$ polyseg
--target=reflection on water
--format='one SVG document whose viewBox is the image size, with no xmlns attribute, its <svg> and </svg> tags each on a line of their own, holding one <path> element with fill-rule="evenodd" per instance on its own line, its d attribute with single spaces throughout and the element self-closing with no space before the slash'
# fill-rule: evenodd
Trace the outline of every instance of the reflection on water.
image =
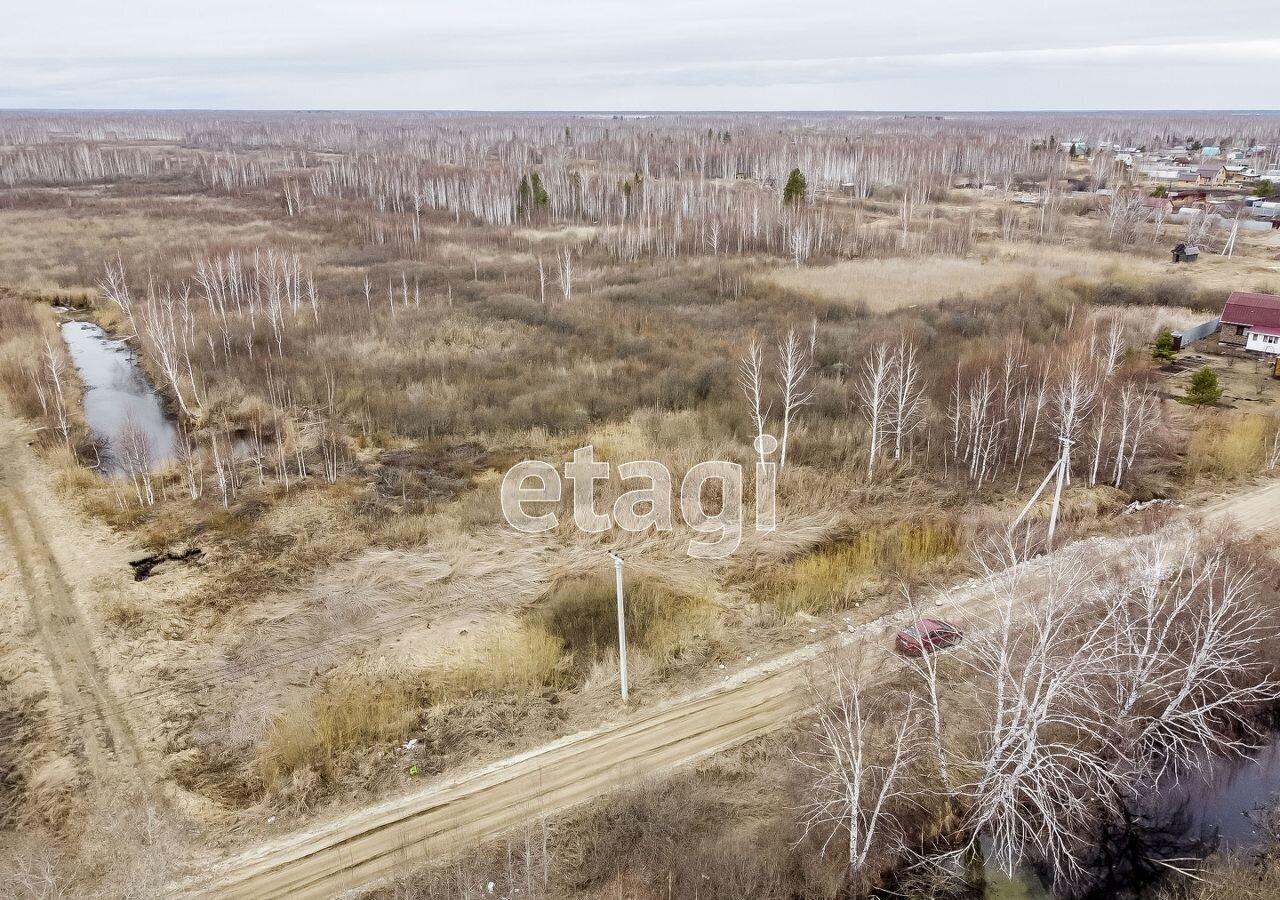
<svg viewBox="0 0 1280 900">
<path fill-rule="evenodd" d="M 1168 777 L 1130 809 L 1129 814 L 1100 833 L 1096 851 L 1087 864 L 1088 882 L 1071 893 L 1059 894 L 1077 900 L 1138 900 L 1170 875 L 1173 866 L 1188 868 L 1215 850 L 1252 851 L 1263 849 L 1270 838 L 1267 826 L 1268 813 L 1280 799 L 1280 733 L 1272 734 L 1260 751 L 1247 759 L 1216 757 L 1201 772 L 1176 780 Z M 1028 866 L 1011 880 L 998 873 L 988 872 L 984 900 L 1044 900 L 1051 897 L 1052 872 L 1038 873 Z"/>
<path fill-rule="evenodd" d="M 147 380 L 124 342 L 112 339 L 96 324 L 80 321 L 66 321 L 61 326 L 61 332 L 85 388 L 83 402 L 85 419 L 96 439 L 107 448 L 102 457 L 102 469 L 109 474 L 124 470 L 122 450 L 131 430 L 137 441 L 143 441 L 145 457 L 154 465 L 174 458 L 177 442 L 176 429 L 166 414 L 156 392 Z"/>
</svg>

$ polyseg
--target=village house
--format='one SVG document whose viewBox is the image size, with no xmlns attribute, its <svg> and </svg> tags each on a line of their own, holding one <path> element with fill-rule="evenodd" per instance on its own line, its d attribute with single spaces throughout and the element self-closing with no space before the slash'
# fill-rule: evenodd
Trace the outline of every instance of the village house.
<svg viewBox="0 0 1280 900">
<path fill-rule="evenodd" d="M 1222 184 L 1224 177 L 1224 167 L 1220 165 L 1211 165 L 1207 166 L 1201 166 L 1196 169 L 1197 182 L 1201 185 L 1213 186 Z"/>
<path fill-rule="evenodd" d="M 1244 181 L 1249 170 L 1248 166 L 1242 165 L 1225 165 L 1223 169 L 1222 179 L 1225 183 L 1232 184 Z"/>
<path fill-rule="evenodd" d="M 1220 317 L 1219 347 L 1224 350 L 1233 350 L 1272 356 L 1280 355 L 1280 296 L 1275 295 L 1237 291 L 1230 295 Z"/>
</svg>

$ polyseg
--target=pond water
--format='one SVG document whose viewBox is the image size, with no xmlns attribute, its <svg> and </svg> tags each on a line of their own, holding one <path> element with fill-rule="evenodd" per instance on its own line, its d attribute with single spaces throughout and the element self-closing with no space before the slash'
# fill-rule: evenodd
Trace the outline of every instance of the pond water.
<svg viewBox="0 0 1280 900">
<path fill-rule="evenodd" d="M 1090 864 L 1091 884 L 1068 896 L 1075 900 L 1138 900 L 1171 874 L 1168 862 L 1187 867 L 1217 849 L 1248 853 L 1265 848 L 1269 840 L 1267 825 L 1269 811 L 1280 801 L 1280 732 L 1272 734 L 1259 751 L 1247 759 L 1218 757 L 1210 761 L 1202 774 L 1167 780 L 1131 810 L 1129 816 L 1100 835 L 1096 853 Z M 1051 873 L 1029 866 L 1010 879 L 997 872 L 989 872 L 984 900 L 1052 900 Z"/>
<path fill-rule="evenodd" d="M 174 458 L 177 445 L 177 432 L 157 393 L 137 363 L 135 355 L 125 342 L 111 338 L 101 327 L 89 322 L 72 320 L 61 323 L 60 330 L 85 389 L 83 403 L 85 419 L 97 442 L 105 448 L 101 453 L 101 470 L 108 474 L 124 471 L 124 464 L 119 452 L 126 434 L 132 431 L 136 438 L 145 441 L 147 457 L 153 466 Z"/>
</svg>

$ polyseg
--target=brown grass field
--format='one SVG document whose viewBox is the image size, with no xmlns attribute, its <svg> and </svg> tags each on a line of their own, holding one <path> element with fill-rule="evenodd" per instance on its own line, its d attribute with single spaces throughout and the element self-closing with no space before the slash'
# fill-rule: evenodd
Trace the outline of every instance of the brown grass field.
<svg viewBox="0 0 1280 900">
<path fill-rule="evenodd" d="M 1280 290 L 1280 235 L 1244 232 L 1231 259 L 1210 251 L 1195 267 L 1167 262 L 1177 225 L 1157 240 L 1146 224 L 1131 247 L 1109 241 L 1098 209 L 1066 210 L 1049 240 L 1027 218 L 1008 240 L 1000 218 L 1012 193 L 965 201 L 943 171 L 906 171 L 863 199 L 842 194 L 836 173 L 799 208 L 786 207 L 761 176 L 689 178 L 665 155 L 643 179 L 618 148 L 651 146 L 640 126 L 574 124 L 576 147 L 559 145 L 561 126 L 530 125 L 517 154 L 499 122 L 409 125 L 372 118 L 346 131 L 287 117 L 217 126 L 164 116 L 108 141 L 84 134 L 26 147 L 1 113 L 0 261 L 0 415 L 14 454 L 4 471 L 48 532 L 49 560 L 23 561 L 41 544 L 16 526 L 0 556 L 0 716 L 10 740 L 0 752 L 0 863 L 81 896 L 160 896 L 183 842 L 230 848 L 619 716 L 610 549 L 626 555 L 633 700 L 640 709 L 722 679 L 724 669 L 803 645 L 814 635 L 900 611 L 903 586 L 946 584 L 971 574 L 973 548 L 1003 528 L 1057 454 L 1046 392 L 1031 436 L 1018 432 L 1010 397 L 1086 364 L 1099 389 L 1080 432 L 1081 458 L 1065 506 L 1069 536 L 1116 528 L 1113 513 L 1132 500 L 1194 496 L 1272 469 L 1278 383 L 1250 363 L 1213 359 L 1227 392 L 1220 410 L 1193 410 L 1176 401 L 1189 375 L 1165 375 L 1148 352 L 1161 327 L 1184 328 L 1215 314 L 1230 289 Z M 812 399 L 795 414 L 772 533 L 745 527 L 740 549 L 726 560 L 692 559 L 680 515 L 672 532 L 586 534 L 574 529 L 567 482 L 555 531 L 521 535 L 504 522 L 498 497 L 503 472 L 523 458 L 562 464 L 589 442 L 604 461 L 658 459 L 679 479 L 703 459 L 742 465 L 748 517 L 756 508 L 752 419 L 739 382 L 740 361 L 754 338 L 767 347 L 772 431 L 782 428 L 774 362 L 789 331 L 803 344 Z M 697 859 L 741 873 L 741 891 L 839 890 L 827 861 L 802 864 L 779 848 L 795 837 L 784 814 L 743 798 L 742 784 L 767 777 L 772 744 L 656 787 L 654 797 L 624 796 L 573 825 L 566 896 L 659 896 L 660 877 L 637 862 L 682 845 L 677 825 L 611 870 L 593 845 L 627 847 L 626 809 L 646 805 L 660 824 L 687 788 L 700 817 L 738 820 L 696 844 Z M 56 329 L 72 315 L 129 342 L 183 438 L 180 458 L 108 477 L 93 468 L 104 447 L 83 419 L 82 384 Z M 113 708 L 138 744 L 139 772 L 107 754 L 96 770 L 39 640 L 33 594 L 54 574 L 63 579 Z M 863 379 L 871 352 L 905 340 L 920 352 L 920 410 L 900 455 L 872 453 Z M 1151 398 L 1148 431 L 1119 487 L 1111 487 L 1118 391 L 1126 385 Z M 1015 167 L 1046 190 L 1061 190 L 1081 170 L 1037 148 L 1039 123 L 1022 123 Z M 966 449 L 960 407 L 985 382 L 1004 390 L 1004 412 L 985 411 Z M 536 146 L 552 200 L 544 210 L 513 199 Z M 136 154 L 84 174 L 67 161 L 81 145 Z M 133 581 L 131 560 L 193 548 L 203 554 Z M 702 147 L 704 125 L 673 124 L 665 147 Z M 138 819 L 128 795 L 163 798 L 164 823 Z M 898 161 L 905 137 L 887 124 L 873 151 Z M 1112 323 L 1124 340 L 1112 369 L 1095 366 Z M 112 301 L 107 268 L 120 265 L 134 306 Z M 445 876 L 395 897 L 452 897 Z M 597 490 L 601 510 L 626 490 L 615 471 Z M 741 138 L 773 147 L 771 128 L 743 120 Z M 899 198 L 923 194 L 902 240 Z M 103 855 L 103 822 L 125 834 L 118 853 Z M 691 874 L 670 874 L 671 896 L 692 896 Z M 748 861 L 732 846 L 757 839 L 770 852 Z M 784 798 L 786 785 L 770 782 L 762 798 Z M 65 393 L 62 430 L 54 388 Z"/>
</svg>

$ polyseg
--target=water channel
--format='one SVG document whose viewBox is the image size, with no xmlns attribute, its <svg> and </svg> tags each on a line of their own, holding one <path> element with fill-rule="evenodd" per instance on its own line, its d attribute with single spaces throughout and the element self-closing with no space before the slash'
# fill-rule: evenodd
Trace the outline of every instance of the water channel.
<svg viewBox="0 0 1280 900">
<path fill-rule="evenodd" d="M 1148 896 L 1156 886 L 1177 877 L 1171 865 L 1187 868 L 1210 853 L 1219 850 L 1245 854 L 1266 849 L 1271 839 L 1267 818 L 1280 799 L 1280 733 L 1273 733 L 1259 751 L 1247 758 L 1216 758 L 1199 774 L 1163 781 L 1127 818 L 1100 835 L 1097 850 L 1089 866 L 1091 883 L 1072 894 L 1054 894 L 1050 888 L 1052 873 L 1029 866 L 1010 879 L 998 872 L 988 872 L 985 900 L 1136 900 Z"/>
<path fill-rule="evenodd" d="M 77 320 L 65 320 L 59 328 L 85 389 L 83 400 L 84 417 L 100 447 L 101 470 L 108 475 L 126 470 L 122 449 L 128 439 L 145 441 L 145 457 L 153 467 L 175 457 L 178 436 L 174 423 L 166 412 L 159 395 L 138 364 L 135 354 L 124 341 L 113 338 L 95 323 Z"/>
</svg>

